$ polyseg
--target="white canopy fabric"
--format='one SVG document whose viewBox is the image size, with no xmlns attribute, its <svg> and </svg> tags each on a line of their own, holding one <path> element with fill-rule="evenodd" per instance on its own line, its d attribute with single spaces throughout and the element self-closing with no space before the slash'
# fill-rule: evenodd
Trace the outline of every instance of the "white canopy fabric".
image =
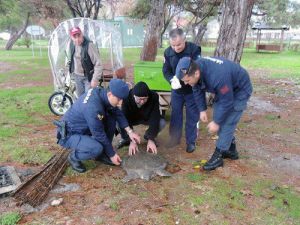
<svg viewBox="0 0 300 225">
<path fill-rule="evenodd" d="M 68 70 L 67 63 L 70 59 L 69 46 L 70 41 L 71 41 L 69 33 L 70 29 L 76 26 L 80 27 L 84 35 L 87 37 L 98 47 L 102 63 L 105 65 L 105 69 L 111 70 L 112 74 L 116 71 L 124 67 L 123 60 L 122 43 L 121 34 L 117 28 L 111 23 L 106 23 L 103 21 L 96 20 L 92 20 L 88 18 L 73 18 L 60 23 L 57 27 L 52 33 L 49 42 L 48 51 L 48 55 L 50 62 L 54 83 L 54 87 L 56 91 L 63 88 L 65 83 L 68 78 Z"/>
</svg>

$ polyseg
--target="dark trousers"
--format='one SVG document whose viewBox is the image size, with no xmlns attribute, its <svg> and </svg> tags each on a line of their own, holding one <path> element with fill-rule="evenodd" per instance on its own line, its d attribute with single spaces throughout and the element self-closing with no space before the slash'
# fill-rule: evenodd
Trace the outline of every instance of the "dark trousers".
<svg viewBox="0 0 300 225">
<path fill-rule="evenodd" d="M 149 121 L 141 120 L 137 120 L 136 121 L 132 121 L 128 122 L 130 123 L 129 125 L 132 129 L 133 127 L 134 126 L 143 124 L 144 125 L 149 125 Z M 129 140 L 129 137 L 125 129 L 120 129 L 120 131 L 122 139 L 127 140 Z M 164 128 L 166 124 L 165 119 L 161 117 L 159 123 L 159 132 Z M 145 133 L 144 137 L 147 141 L 149 139 Z"/>
<path fill-rule="evenodd" d="M 223 151 L 227 151 L 230 147 L 231 143 L 235 140 L 234 134 L 238 123 L 242 115 L 244 110 L 246 109 L 248 100 L 250 96 L 248 94 L 240 92 L 242 93 L 240 94 L 241 93 L 236 94 L 234 101 L 234 106 L 233 108 L 226 119 L 220 124 L 220 128 L 218 132 L 219 137 L 216 143 L 216 147 L 222 152 Z M 215 103 L 213 107 L 216 111 L 218 107 L 218 103 Z"/>
<path fill-rule="evenodd" d="M 185 135 L 186 137 L 186 144 L 195 144 L 195 143 L 197 136 L 197 123 L 199 120 L 199 111 L 195 102 L 194 98 L 193 93 L 189 94 L 179 94 L 173 90 L 172 89 L 171 98 L 171 107 L 172 109 L 171 114 L 171 118 L 169 132 L 172 140 L 180 141 L 182 135 L 183 119 L 183 108 L 185 104 L 186 112 Z"/>
<path fill-rule="evenodd" d="M 99 142 L 92 136 L 83 134 L 67 134 L 67 137 L 64 139 L 60 139 L 58 143 L 63 147 L 73 150 L 74 150 L 73 158 L 79 161 L 93 159 L 98 157 L 105 153 L 104 152 L 103 145 Z M 116 127 L 116 122 L 114 118 L 108 116 L 104 122 L 105 126 L 105 132 L 110 142 L 112 142 Z"/>
</svg>

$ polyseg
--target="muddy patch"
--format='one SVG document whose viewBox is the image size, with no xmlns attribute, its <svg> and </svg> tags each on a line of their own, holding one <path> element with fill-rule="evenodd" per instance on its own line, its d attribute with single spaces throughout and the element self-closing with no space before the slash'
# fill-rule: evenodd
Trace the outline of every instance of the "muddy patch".
<svg viewBox="0 0 300 225">
<path fill-rule="evenodd" d="M 280 112 L 280 108 L 279 108 L 270 102 L 272 101 L 265 100 L 260 97 L 252 96 L 249 101 L 248 103 L 249 109 L 248 108 L 248 113 L 253 114 L 261 114 L 267 112 Z"/>
</svg>

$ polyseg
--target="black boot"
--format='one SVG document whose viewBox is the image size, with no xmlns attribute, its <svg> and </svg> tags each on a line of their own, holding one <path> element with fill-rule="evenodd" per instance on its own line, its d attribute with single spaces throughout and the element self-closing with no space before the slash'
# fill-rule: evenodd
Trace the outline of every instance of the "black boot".
<svg viewBox="0 0 300 225">
<path fill-rule="evenodd" d="M 231 142 L 231 145 L 228 151 L 226 151 L 222 152 L 222 158 L 228 158 L 232 160 L 237 160 L 239 157 L 238 153 L 236 149 L 236 145 L 234 141 L 232 144 Z"/>
<path fill-rule="evenodd" d="M 115 165 L 105 153 L 102 154 L 96 158 L 96 161 L 102 162 L 104 164 L 112 166 L 116 166 Z"/>
<path fill-rule="evenodd" d="M 129 146 L 130 144 L 130 139 L 121 139 L 117 145 L 116 148 L 119 149 L 125 146 Z"/>
<path fill-rule="evenodd" d="M 82 161 L 75 160 L 73 155 L 74 153 L 75 152 L 70 152 L 70 154 L 68 156 L 68 161 L 70 164 L 73 170 L 74 170 L 80 173 L 84 173 L 86 170 L 85 166 L 80 162 Z"/>
<path fill-rule="evenodd" d="M 194 152 L 196 148 L 195 144 L 194 144 L 190 143 L 192 144 L 187 144 L 186 152 L 190 153 Z"/>
<path fill-rule="evenodd" d="M 222 154 L 218 148 L 216 148 L 215 151 L 210 159 L 203 167 L 204 170 L 213 170 L 217 168 L 218 167 L 223 166 L 223 163 Z"/>
</svg>

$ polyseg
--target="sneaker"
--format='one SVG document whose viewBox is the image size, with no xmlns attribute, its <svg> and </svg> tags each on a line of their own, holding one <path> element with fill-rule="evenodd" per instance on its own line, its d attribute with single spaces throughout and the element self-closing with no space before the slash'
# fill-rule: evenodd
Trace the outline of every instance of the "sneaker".
<svg viewBox="0 0 300 225">
<path fill-rule="evenodd" d="M 203 166 L 203 169 L 206 170 L 213 170 L 217 168 L 218 167 L 223 166 L 222 152 L 221 154 L 217 148 L 216 149 L 209 161 Z"/>
</svg>

